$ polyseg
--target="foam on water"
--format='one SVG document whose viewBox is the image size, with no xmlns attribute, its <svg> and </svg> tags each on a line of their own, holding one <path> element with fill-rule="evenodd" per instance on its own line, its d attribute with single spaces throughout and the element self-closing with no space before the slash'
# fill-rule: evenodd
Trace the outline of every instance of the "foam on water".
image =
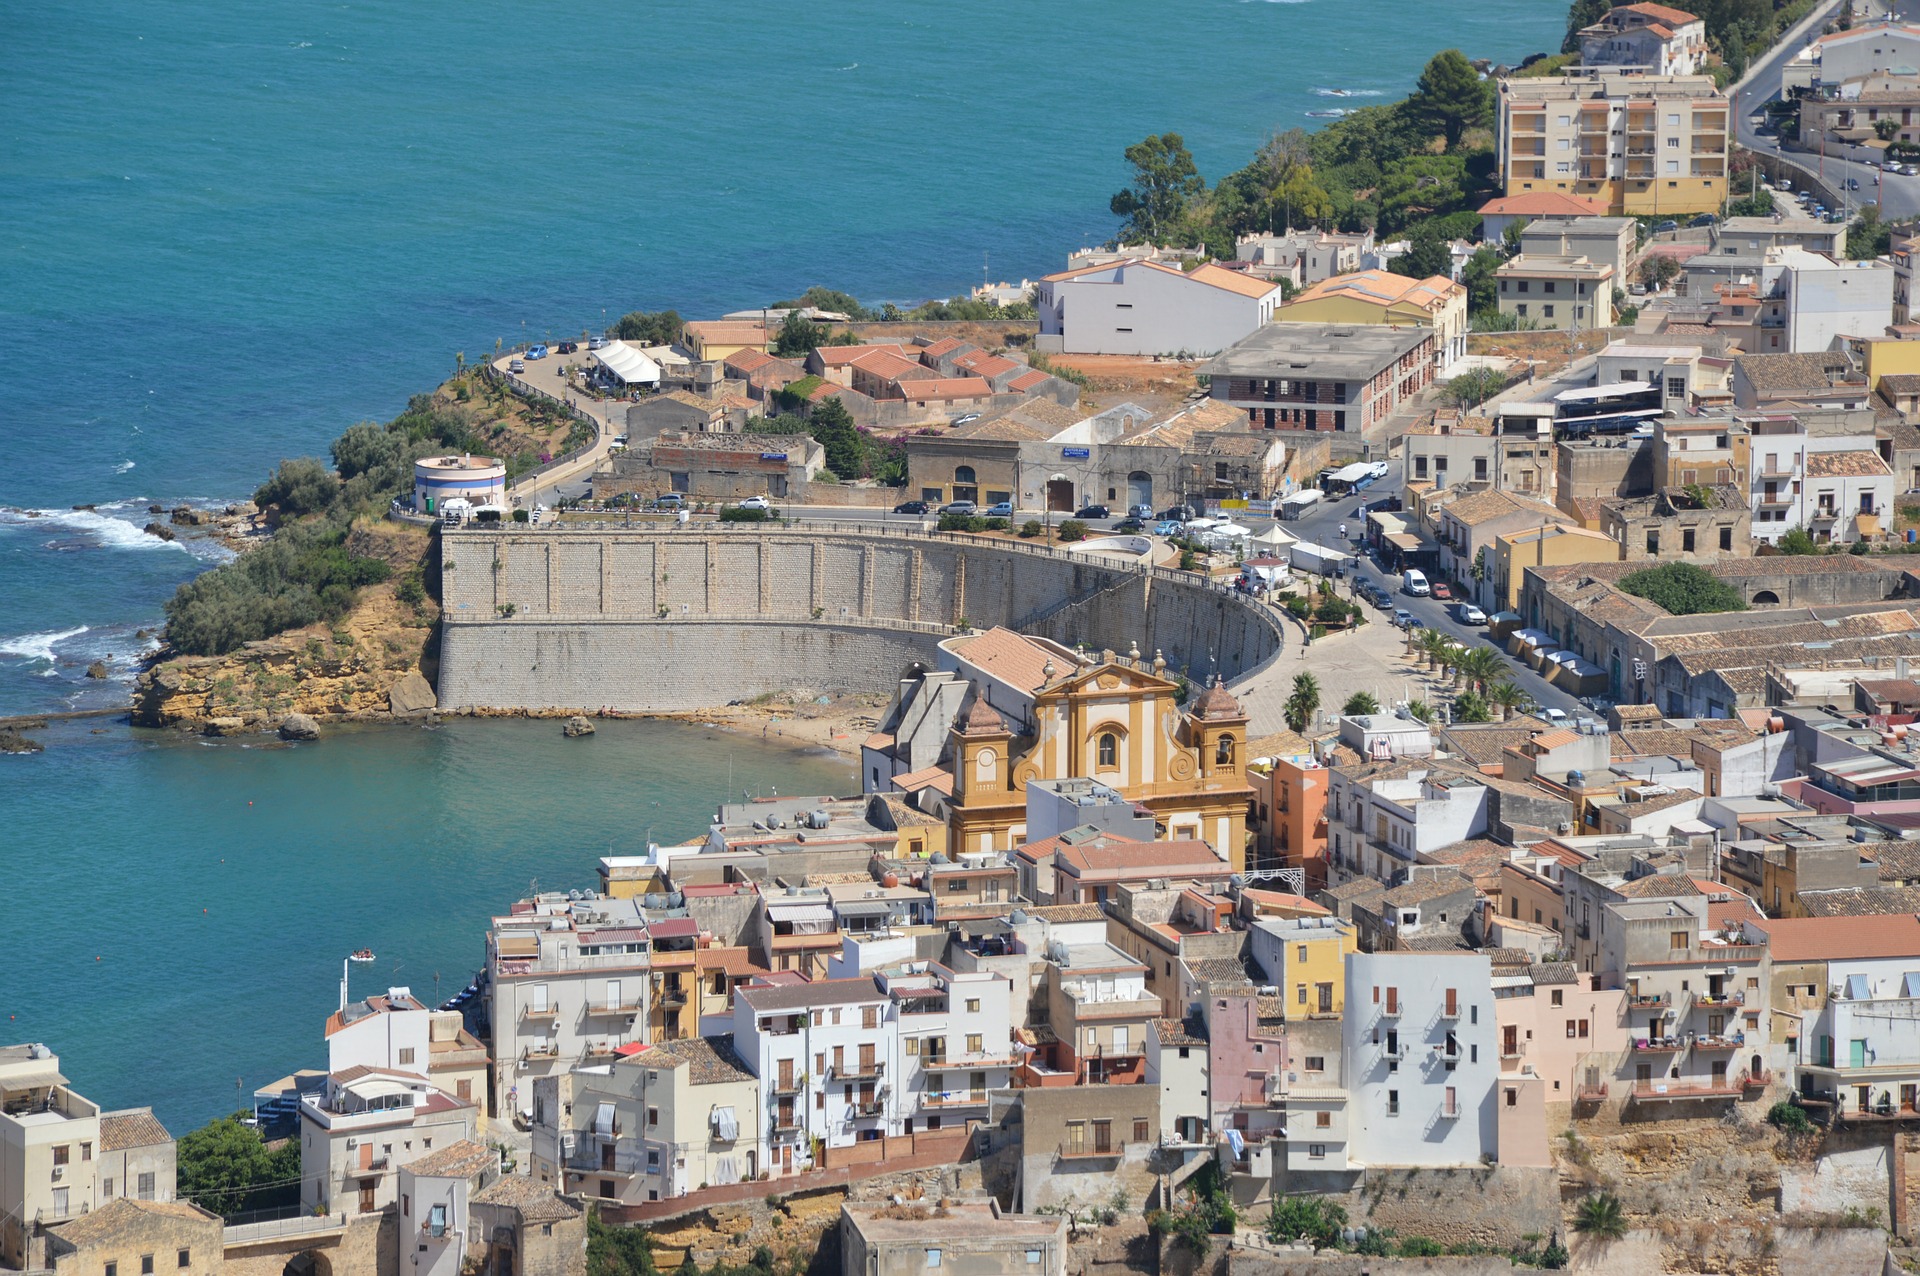
<svg viewBox="0 0 1920 1276">
<path fill-rule="evenodd" d="M 0 528 L 11 526 L 35 528 L 62 529 L 79 534 L 83 541 L 99 548 L 139 550 L 156 550 L 171 549 L 190 553 L 188 546 L 178 541 L 169 542 L 149 534 L 130 521 L 101 514 L 96 510 L 32 510 L 0 509 Z"/>
<path fill-rule="evenodd" d="M 55 659 L 54 648 L 57 644 L 89 632 L 89 626 L 83 625 L 63 631 L 27 634 L 0 640 L 0 654 L 30 661 L 43 661 L 51 663 Z"/>
</svg>

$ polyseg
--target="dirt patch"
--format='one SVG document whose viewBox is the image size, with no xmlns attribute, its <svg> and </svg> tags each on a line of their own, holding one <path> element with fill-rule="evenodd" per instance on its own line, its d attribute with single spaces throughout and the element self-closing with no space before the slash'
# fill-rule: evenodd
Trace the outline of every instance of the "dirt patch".
<svg viewBox="0 0 1920 1276">
<path fill-rule="evenodd" d="M 1108 398 L 1126 398 L 1157 411 L 1172 408 L 1198 392 L 1197 371 L 1204 360 L 1157 359 L 1143 356 L 1061 354 L 1047 356 L 1057 366 L 1077 370 L 1089 378 L 1091 393 Z"/>
<path fill-rule="evenodd" d="M 1536 379 L 1547 377 L 1579 359 L 1595 353 L 1610 341 L 1633 335 L 1629 327 L 1596 331 L 1588 330 L 1573 334 L 1563 331 L 1533 331 L 1471 334 L 1468 338 L 1468 354 L 1512 358 L 1518 365 L 1512 370 L 1523 377 L 1526 362 L 1532 360 Z"/>
</svg>

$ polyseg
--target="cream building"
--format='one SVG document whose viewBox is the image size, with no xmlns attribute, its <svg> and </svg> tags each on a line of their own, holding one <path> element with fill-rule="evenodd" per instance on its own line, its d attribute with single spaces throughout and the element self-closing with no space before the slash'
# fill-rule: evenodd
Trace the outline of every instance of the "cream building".
<svg viewBox="0 0 1920 1276">
<path fill-rule="evenodd" d="M 44 1045 L 33 1043 L 0 1048 L 0 1265 L 33 1269 L 46 1266 L 45 1228 L 89 1212 L 97 1205 L 96 1156 L 100 1141 L 100 1108 L 72 1090 L 59 1069 L 59 1058 Z"/>
<path fill-rule="evenodd" d="M 300 1104 L 301 1204 L 306 1211 L 349 1217 L 376 1212 L 398 1204 L 397 1169 L 476 1133 L 477 1108 L 434 1089 L 419 1074 L 363 1066 L 328 1075 L 324 1091 L 303 1097 Z"/>
<path fill-rule="evenodd" d="M 1534 255 L 1522 252 L 1497 269 L 1499 311 L 1539 328 L 1575 331 L 1611 327 L 1614 315 L 1612 295 L 1619 282 L 1611 267 L 1582 257 Z"/>
<path fill-rule="evenodd" d="M 1466 353 L 1466 334 L 1469 326 L 1467 292 L 1464 285 L 1440 275 L 1420 279 L 1375 269 L 1337 276 L 1312 285 L 1278 310 L 1275 321 L 1427 327 L 1436 333 L 1434 352 L 1436 371 L 1447 368 Z"/>
<path fill-rule="evenodd" d="M 1598 199 L 1612 215 L 1677 217 L 1718 210 L 1726 197 L 1729 146 L 1728 101 L 1707 75 L 1636 75 L 1616 70 L 1555 78 L 1506 79 L 1500 82 L 1497 126 L 1499 166 L 1506 195 L 1551 191 Z"/>
</svg>

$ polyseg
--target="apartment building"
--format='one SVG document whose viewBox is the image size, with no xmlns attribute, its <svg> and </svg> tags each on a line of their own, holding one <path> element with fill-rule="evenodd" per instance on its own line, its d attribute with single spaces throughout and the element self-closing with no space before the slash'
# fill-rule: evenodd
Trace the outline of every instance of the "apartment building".
<svg viewBox="0 0 1920 1276">
<path fill-rule="evenodd" d="M 1626 900 L 1606 905 L 1602 936 L 1603 987 L 1625 987 L 1630 1042 L 1613 1075 L 1622 1088 L 1621 1101 L 1653 1117 L 1684 1114 L 1668 1109 L 1673 1103 L 1736 1098 L 1768 1084 L 1767 1054 L 1772 1029 L 1768 999 L 1772 971 L 1764 935 L 1749 935 L 1741 925 L 1714 925 L 1703 897 Z"/>
<path fill-rule="evenodd" d="M 465 1028 L 462 1012 L 430 1009 L 414 997 L 408 988 L 398 987 L 347 1004 L 328 1018 L 324 1029 L 328 1048 L 328 1072 L 338 1073 L 359 1065 L 415 1073 L 440 1090 L 464 1101 L 482 1105 L 488 1092 L 489 1059 L 484 1045 Z"/>
<path fill-rule="evenodd" d="M 1035 302 L 1040 324 L 1037 349 L 1053 352 L 1144 355 L 1212 354 L 1230 347 L 1271 320 L 1284 294 L 1280 283 L 1209 263 L 1188 271 L 1146 260 L 1128 260 L 1047 275 L 1038 282 Z"/>
<path fill-rule="evenodd" d="M 100 1107 L 73 1091 L 60 1071 L 60 1058 L 41 1043 L 0 1047 L 0 1262 L 9 1267 L 38 1269 L 48 1265 L 45 1228 L 90 1212 L 99 1203 L 96 1154 L 101 1141 Z"/>
<path fill-rule="evenodd" d="M 301 1203 L 305 1211 L 351 1217 L 378 1212 L 398 1204 L 397 1168 L 476 1134 L 478 1111 L 472 1102 L 459 1100 L 432 1087 L 418 1073 L 360 1066 L 327 1075 L 324 1090 L 303 1096 L 300 1103 Z"/>
<path fill-rule="evenodd" d="M 1264 326 L 1226 350 L 1199 370 L 1211 378 L 1211 397 L 1245 412 L 1249 428 L 1359 433 L 1392 416 L 1433 381 L 1438 337 L 1434 329 L 1306 323 L 1277 323 Z"/>
<path fill-rule="evenodd" d="M 1519 254 L 1523 256 L 1581 258 L 1611 269 L 1615 286 L 1623 288 L 1632 275 L 1638 249 L 1638 225 L 1632 217 L 1582 217 L 1548 216 L 1536 218 L 1523 224 L 1519 238 Z"/>
<path fill-rule="evenodd" d="M 1500 1164 L 1552 1166 L 1551 1138 L 1574 1116 L 1609 1098 L 1614 1063 L 1630 1045 L 1624 989 L 1595 989 L 1568 962 L 1534 963 L 1523 973 L 1494 978 L 1494 1011 L 1498 1028 Z"/>
<path fill-rule="evenodd" d="M 1363 269 L 1373 254 L 1375 243 L 1373 231 L 1343 233 L 1302 229 L 1281 235 L 1259 234 L 1240 236 L 1236 243 L 1236 259 L 1247 264 L 1252 273 L 1269 280 L 1285 279 L 1296 287 L 1308 287 L 1323 280 Z"/>
<path fill-rule="evenodd" d="M 530 1115 L 534 1078 L 562 1073 L 585 1059 L 609 1060 L 616 1046 L 645 1041 L 652 943 L 638 899 L 549 892 L 515 903 L 507 915 L 494 917 L 487 937 L 486 991 L 493 1057 L 493 1112 Z"/>
<path fill-rule="evenodd" d="M 175 1199 L 177 1160 L 177 1147 L 174 1139 L 148 1107 L 103 1112 L 100 1117 L 99 1161 L 95 1173 L 101 1202 L 123 1196 L 142 1201 L 168 1202 Z"/>
<path fill-rule="evenodd" d="M 812 1167 L 815 1146 L 842 1146 L 900 1131 L 899 1111 L 889 1067 L 898 1032 L 892 1030 L 891 999 L 872 976 L 855 978 L 751 984 L 739 990 L 735 996 L 734 1047 L 748 1070 L 758 1079 L 771 1142 L 766 1165 L 771 1172 L 785 1174 Z"/>
<path fill-rule="evenodd" d="M 1498 536 L 1568 522 L 1566 514 L 1548 502 L 1494 487 L 1457 497 L 1439 508 L 1435 531 L 1440 547 L 1440 574 L 1463 585 L 1473 600 L 1490 612 L 1501 609 L 1493 566 Z"/>
<path fill-rule="evenodd" d="M 925 1205 L 903 1208 L 884 1203 L 843 1203 L 840 1216 L 841 1276 L 919 1276 L 931 1269 L 950 1270 L 970 1276 L 1066 1276 L 1069 1223 L 1067 1214 L 1029 1215 L 1004 1214 L 995 1199 L 944 1201 L 936 1212 Z"/>
<path fill-rule="evenodd" d="M 1256 869 L 1300 869 L 1305 894 L 1326 886 L 1328 770 L 1308 749 L 1292 753 L 1252 759 L 1246 772 L 1256 795 L 1256 843 L 1250 866 Z"/>
<path fill-rule="evenodd" d="M 458 1140 L 398 1168 L 399 1207 L 396 1216 L 400 1270 L 408 1276 L 459 1276 L 466 1268 L 470 1249 L 482 1245 L 486 1239 L 474 1233 L 469 1208 L 472 1198 L 498 1180 L 501 1171 L 499 1150 L 469 1141 Z"/>
<path fill-rule="evenodd" d="M 1499 166 L 1505 194 L 1549 192 L 1595 198 L 1611 215 L 1676 217 L 1718 210 L 1726 196 L 1729 139 L 1727 99 L 1707 76 L 1638 74 L 1601 70 L 1559 78 L 1503 79 L 1498 85 L 1497 132 Z"/>
<path fill-rule="evenodd" d="M 1543 430 L 1530 421 L 1515 420 L 1511 430 L 1489 418 L 1443 409 L 1411 427 L 1404 438 L 1404 464 L 1410 481 L 1431 483 L 1437 491 L 1458 484 L 1480 483 L 1525 496 L 1542 498 L 1552 490 L 1553 442 L 1550 425 Z"/>
<path fill-rule="evenodd" d="M 1442 275 L 1419 279 L 1376 268 L 1337 276 L 1318 282 L 1295 296 L 1275 313 L 1276 322 L 1293 322 L 1426 327 L 1436 332 L 1436 374 L 1440 374 L 1465 354 L 1468 323 L 1467 293 L 1464 285 Z"/>
<path fill-rule="evenodd" d="M 1329 800 L 1329 877 L 1335 884 L 1362 877 L 1388 883 L 1423 853 L 1486 834 L 1492 809 L 1492 792 L 1485 780 L 1462 771 L 1436 769 L 1432 763 L 1419 759 L 1333 768 Z"/>
<path fill-rule="evenodd" d="M 1147 964 L 1108 942 L 1070 943 L 1056 941 L 1048 945 L 1039 992 L 1045 1007 L 1047 1034 L 1019 1072 L 1024 1085 L 1071 1085 L 1136 1084 L 1145 1080 L 1144 1060 L 1148 1022 L 1166 1015 L 1166 1001 L 1147 990 Z"/>
<path fill-rule="evenodd" d="M 536 1180 L 566 1194 L 631 1204 L 676 1197 L 698 1188 L 750 1181 L 766 1166 L 770 1141 L 759 1081 L 735 1053 L 730 1034 L 704 1038 L 686 1038 L 628 1050 L 606 1065 L 593 1065 L 535 1082 L 530 1171 Z"/>
<path fill-rule="evenodd" d="M 1610 327 L 1614 322 L 1613 294 L 1620 284 L 1613 267 L 1579 256 L 1520 253 L 1496 269 L 1498 307 L 1501 312 L 1536 328 L 1576 331 Z"/>
<path fill-rule="evenodd" d="M 1499 1074 L 1491 963 L 1483 952 L 1353 953 L 1346 956 L 1347 1004 L 1342 1040 L 1349 1105 L 1350 1150 L 1353 1161 L 1370 1168 L 1477 1165 L 1499 1146 L 1495 1089 Z"/>
<path fill-rule="evenodd" d="M 1266 976 L 1268 985 L 1278 989 L 1283 1017 L 1290 1020 L 1341 1016 L 1346 1003 L 1345 957 L 1357 949 L 1357 930 L 1351 921 L 1330 917 L 1287 919 L 1266 919 L 1253 923 L 1248 930 L 1250 954 Z"/>
</svg>

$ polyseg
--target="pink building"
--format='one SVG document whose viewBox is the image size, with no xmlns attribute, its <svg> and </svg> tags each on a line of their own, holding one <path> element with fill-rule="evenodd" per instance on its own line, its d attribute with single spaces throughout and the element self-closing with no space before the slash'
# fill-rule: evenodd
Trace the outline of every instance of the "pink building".
<svg viewBox="0 0 1920 1276">
<path fill-rule="evenodd" d="M 1550 1134 L 1583 1105 L 1588 1109 L 1607 1097 L 1607 1081 L 1617 1060 L 1630 1047 L 1624 989 L 1597 990 L 1569 962 L 1535 964 L 1518 973 L 1495 975 L 1495 1007 L 1500 1065 L 1497 1100 L 1499 1160 L 1502 1165 L 1552 1166 Z"/>
</svg>

